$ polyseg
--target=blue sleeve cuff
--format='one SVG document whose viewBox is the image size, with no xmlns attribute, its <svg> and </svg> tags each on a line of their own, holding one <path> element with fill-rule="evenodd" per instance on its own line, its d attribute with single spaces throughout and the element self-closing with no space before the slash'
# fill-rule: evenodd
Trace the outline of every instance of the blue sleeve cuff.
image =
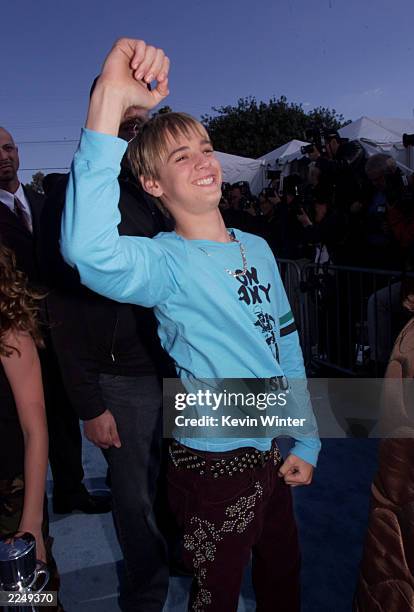
<svg viewBox="0 0 414 612">
<path fill-rule="evenodd" d="M 82 128 L 81 137 L 78 150 L 75 157 L 79 157 L 93 164 L 94 167 L 109 167 L 113 168 L 119 165 L 128 145 L 126 141 L 117 137 L 107 134 L 90 130 L 86 128 Z"/>
<path fill-rule="evenodd" d="M 316 467 L 319 453 L 321 448 L 321 443 L 319 438 L 310 438 L 303 441 L 297 441 L 293 447 L 289 452 L 310 464 Z"/>
</svg>

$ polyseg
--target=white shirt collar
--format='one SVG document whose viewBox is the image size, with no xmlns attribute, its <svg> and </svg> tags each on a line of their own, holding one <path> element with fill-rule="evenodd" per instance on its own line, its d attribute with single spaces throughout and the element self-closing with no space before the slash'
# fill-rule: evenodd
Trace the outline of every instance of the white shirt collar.
<svg viewBox="0 0 414 612">
<path fill-rule="evenodd" d="M 15 193 L 11 193 L 5 190 L 0 189 L 0 201 L 7 206 L 14 214 L 14 197 L 17 197 L 22 204 L 25 210 L 29 216 L 30 222 L 32 222 L 32 216 L 30 206 L 25 194 L 21 183 L 19 183 L 19 186 Z"/>
<path fill-rule="evenodd" d="M 21 183 L 19 183 L 19 186 L 17 190 L 14 195 L 16 197 L 22 202 L 25 206 L 28 205 L 27 199 L 23 189 L 23 187 Z"/>
<path fill-rule="evenodd" d="M 0 190 L 0 202 L 1 202 L 7 206 L 13 213 L 14 209 L 14 198 L 15 194 L 13 194 L 5 190 L 1 189 Z M 21 185 L 19 185 L 20 189 Z"/>
</svg>

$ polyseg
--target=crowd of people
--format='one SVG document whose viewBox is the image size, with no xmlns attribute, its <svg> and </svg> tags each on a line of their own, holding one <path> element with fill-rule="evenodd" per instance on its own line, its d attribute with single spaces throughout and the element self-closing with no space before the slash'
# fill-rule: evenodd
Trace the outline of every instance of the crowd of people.
<svg viewBox="0 0 414 612">
<path fill-rule="evenodd" d="M 299 277 L 291 294 L 306 292 L 312 297 L 307 303 L 308 341 L 322 360 L 351 371 L 362 361 L 367 373 L 383 374 L 395 339 L 408 317 L 402 306 L 401 278 L 414 271 L 414 174 L 405 176 L 391 156 L 383 153 L 367 156 L 360 142 L 341 138 L 337 132 L 313 130 L 316 142 L 302 148 L 306 157 L 296 164 L 298 172 L 269 180 L 269 185 L 256 197 L 251 194 L 248 183 L 225 184 L 220 205 L 225 223 L 266 238 L 277 259 L 295 262 L 301 271 L 309 263 L 299 288 Z M 340 342 L 341 329 L 346 330 L 347 342 Z M 359 270 L 348 271 L 333 269 L 332 265 Z"/>
<path fill-rule="evenodd" d="M 257 198 L 251 195 L 248 183 L 242 182 L 224 186 L 221 206 L 226 223 L 259 234 L 268 240 L 276 256 L 283 259 L 316 261 L 322 263 L 330 262 L 339 265 L 401 271 L 411 257 L 414 241 L 414 176 L 405 177 L 390 154 L 380 153 L 367 157 L 360 142 L 341 138 L 337 132 L 326 132 L 318 142 L 307 147 L 306 158 L 296 173 L 280 178 L 269 180 L 269 186 L 262 190 Z"/>
<path fill-rule="evenodd" d="M 282 258 L 353 264 L 359 256 L 358 265 L 396 267 L 408 255 L 414 237 L 414 221 L 411 217 L 411 185 L 405 186 L 391 158 L 379 154 L 366 162 L 357 146 L 350 149 L 334 133 L 323 151 L 312 147 L 306 181 L 299 176 L 286 177 L 281 191 L 275 181 L 255 199 L 245 182 L 222 188 L 221 170 L 203 126 L 182 112 L 161 114 L 149 119 L 149 111 L 168 95 L 168 60 L 162 51 L 139 41 L 123 39 L 114 46 L 92 88 L 87 124 L 70 175 L 47 175 L 43 197 L 22 186 L 18 178 L 19 155 L 11 133 L 0 127 L 0 380 L 2 455 L 0 466 L 0 535 L 6 537 L 29 530 L 36 538 L 37 556 L 52 568 L 49 590 L 58 590 L 59 574 L 53 559 L 44 491 L 48 455 L 53 475 L 53 511 L 99 513 L 112 510 L 127 572 L 119 600 L 124 611 L 160 612 L 166 600 L 171 559 L 180 563 L 193 578 L 189 610 L 236 611 L 243 571 L 253 552 L 253 580 L 259 610 L 300 612 L 300 555 L 290 487 L 310 484 L 321 446 L 315 426 L 312 435 L 294 435 L 295 445 L 283 459 L 274 439 L 176 438 L 167 448 L 167 467 L 163 469 L 162 420 L 162 379 L 178 376 L 189 389 L 200 378 L 260 378 L 277 387 L 282 379 L 306 379 L 295 323 L 272 252 Z M 86 437 L 103 450 L 108 466 L 109 495 L 93 495 L 83 485 L 81 418 Z M 301 397 L 308 422 L 314 423 L 307 391 Z"/>
</svg>

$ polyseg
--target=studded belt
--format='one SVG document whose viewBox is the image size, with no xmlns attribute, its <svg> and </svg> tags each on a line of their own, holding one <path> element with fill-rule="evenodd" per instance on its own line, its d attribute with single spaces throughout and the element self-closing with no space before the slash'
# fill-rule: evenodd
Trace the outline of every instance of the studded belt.
<svg viewBox="0 0 414 612">
<path fill-rule="evenodd" d="M 212 457 L 206 458 L 205 454 L 199 456 L 196 450 L 188 448 L 175 441 L 170 445 L 169 454 L 173 464 L 177 469 L 197 470 L 201 476 L 210 476 L 217 478 L 226 476 L 231 477 L 235 474 L 262 467 L 271 459 L 276 467 L 281 462 L 282 458 L 279 449 L 275 443 L 272 444 L 272 448 L 267 451 L 260 451 L 254 448 L 240 449 L 240 453 L 236 451 L 223 457 L 219 458 L 216 454 L 212 453 Z"/>
</svg>

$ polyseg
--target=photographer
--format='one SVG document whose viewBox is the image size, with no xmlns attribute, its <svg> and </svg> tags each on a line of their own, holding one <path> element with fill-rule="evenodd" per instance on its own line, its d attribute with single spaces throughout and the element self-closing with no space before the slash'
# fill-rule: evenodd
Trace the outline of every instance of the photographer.
<svg viewBox="0 0 414 612">
<path fill-rule="evenodd" d="M 362 145 L 356 140 L 351 141 L 341 138 L 337 132 L 318 130 L 312 130 L 313 144 L 303 148 L 308 155 L 310 160 L 314 162 L 321 174 L 321 180 L 330 184 L 333 190 L 332 202 L 337 209 L 352 217 L 358 218 L 362 208 L 361 199 L 365 180 L 364 169 L 366 158 Z"/>
<path fill-rule="evenodd" d="M 261 236 L 266 239 L 275 256 L 278 256 L 278 231 L 279 221 L 278 216 L 281 199 L 274 187 L 265 187 L 260 193 L 258 199 L 258 203 L 261 213 L 260 220 L 262 227 L 262 231 Z"/>
<path fill-rule="evenodd" d="M 263 237 L 265 232 L 260 214 L 258 215 L 259 204 L 257 199 L 251 193 L 248 181 L 240 181 L 231 185 L 227 183 L 222 183 L 222 197 L 220 203 L 220 208 L 226 227 L 238 229 Z"/>
<path fill-rule="evenodd" d="M 281 199 L 275 188 L 271 187 L 267 187 L 261 190 L 259 195 L 258 202 L 260 209 L 261 215 L 268 224 L 276 219 L 277 206 L 281 203 Z"/>
<path fill-rule="evenodd" d="M 301 209 L 300 213 L 296 216 L 303 229 L 304 242 L 314 248 L 314 261 L 321 264 L 331 262 L 337 264 L 342 263 L 344 242 L 346 231 L 346 226 L 344 215 L 334 208 L 332 204 L 332 188 L 328 185 L 319 184 L 312 189 L 313 203 L 308 213 L 305 209 Z"/>
<path fill-rule="evenodd" d="M 258 200 L 251 192 L 249 183 L 246 181 L 240 181 L 231 185 L 230 197 L 230 201 L 233 208 L 248 213 L 253 216 L 261 216 L 261 213 Z"/>
<path fill-rule="evenodd" d="M 395 173 L 396 184 L 393 190 L 389 189 L 389 199 L 387 206 L 388 221 L 390 228 L 402 251 L 404 259 L 407 252 L 411 249 L 414 242 L 414 174 L 404 178 L 398 168 Z"/>
<path fill-rule="evenodd" d="M 410 207 L 405 200 L 410 197 L 402 182 L 401 173 L 397 167 L 395 161 L 391 156 L 384 154 L 376 154 L 369 158 L 365 167 L 367 176 L 370 183 L 365 194 L 364 249 L 362 261 L 364 266 L 392 270 L 401 270 L 403 263 L 403 258 L 401 246 L 407 241 L 407 237 L 401 241 L 402 235 L 406 233 L 401 231 L 401 224 L 405 225 L 409 224 Z"/>
<path fill-rule="evenodd" d="M 285 178 L 283 184 L 283 195 L 277 208 L 276 225 L 276 230 L 274 239 L 275 247 L 275 252 L 279 258 L 292 260 L 309 259 L 312 255 L 312 250 L 307 246 L 302 225 L 298 218 L 307 209 L 309 200 L 308 195 L 311 189 L 304 186 L 299 175 L 293 174 Z"/>
<path fill-rule="evenodd" d="M 340 270 L 332 271 L 328 264 L 341 265 L 346 258 L 345 241 L 347 234 L 346 216 L 332 205 L 333 189 L 331 185 L 319 182 L 311 191 L 312 202 L 297 215 L 297 220 L 301 225 L 305 243 L 311 252 L 311 258 L 315 265 L 310 268 L 302 287 L 309 295 L 308 305 L 316 325 L 313 333 L 320 355 L 324 355 L 325 360 L 347 368 L 352 367 L 352 355 L 348 347 L 353 344 L 356 331 L 355 326 L 350 325 L 350 316 L 354 317 L 356 303 L 352 303 L 349 293 L 349 277 Z M 350 343 L 338 341 L 338 333 L 339 329 L 348 331 Z"/>
</svg>

